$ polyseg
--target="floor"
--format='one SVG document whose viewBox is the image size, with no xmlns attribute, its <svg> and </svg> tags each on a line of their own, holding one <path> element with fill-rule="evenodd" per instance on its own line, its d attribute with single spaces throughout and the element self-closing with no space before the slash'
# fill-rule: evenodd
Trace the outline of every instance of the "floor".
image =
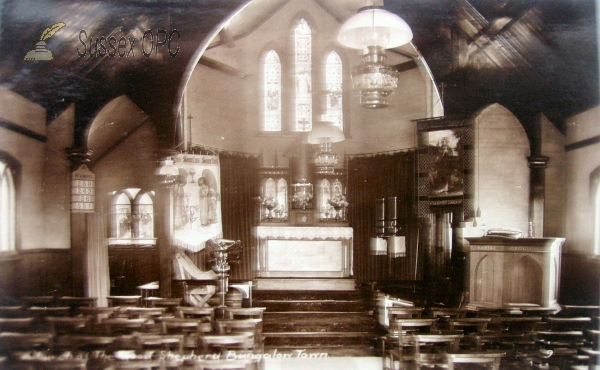
<svg viewBox="0 0 600 370">
<path fill-rule="evenodd" d="M 315 370 L 320 369 L 351 370 L 380 370 L 382 367 L 382 361 L 381 357 L 333 357 L 311 358 L 307 356 L 320 356 L 316 353 L 307 354 L 299 353 L 296 357 L 286 358 L 265 358 L 265 370 Z M 277 357 L 276 352 L 272 357 Z"/>
</svg>

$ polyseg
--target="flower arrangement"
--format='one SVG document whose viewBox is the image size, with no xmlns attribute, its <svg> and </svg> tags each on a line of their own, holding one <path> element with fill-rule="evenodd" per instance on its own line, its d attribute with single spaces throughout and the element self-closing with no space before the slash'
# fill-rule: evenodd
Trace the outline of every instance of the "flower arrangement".
<svg viewBox="0 0 600 370">
<path fill-rule="evenodd" d="M 332 198 L 328 199 L 328 203 L 335 208 L 339 208 L 346 207 L 350 204 L 346 201 L 346 197 L 342 195 L 334 195 Z"/>
<path fill-rule="evenodd" d="M 259 196 L 254 198 L 254 199 L 260 206 L 265 208 L 267 211 L 267 219 L 270 219 L 269 220 L 273 218 L 272 211 L 278 207 L 279 205 L 277 201 L 274 197 L 270 196 L 265 197 L 263 196 Z"/>
<path fill-rule="evenodd" d="M 311 208 L 312 207 L 312 203 L 313 195 L 307 192 L 303 192 L 301 193 L 294 194 L 293 198 L 293 202 L 294 208 L 301 209 Z"/>
</svg>

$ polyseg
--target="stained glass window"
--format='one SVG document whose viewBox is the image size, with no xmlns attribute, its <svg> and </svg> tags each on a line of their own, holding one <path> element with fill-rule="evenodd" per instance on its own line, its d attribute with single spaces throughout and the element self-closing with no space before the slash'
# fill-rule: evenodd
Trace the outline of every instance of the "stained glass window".
<svg viewBox="0 0 600 370">
<path fill-rule="evenodd" d="M 267 53 L 264 63 L 264 68 L 263 72 L 264 78 L 264 98 L 264 131 L 281 131 L 281 63 L 278 55 L 273 49 Z"/>
<path fill-rule="evenodd" d="M 16 251 L 16 193 L 13 175 L 11 169 L 5 162 L 0 161 L 0 252 Z"/>
<path fill-rule="evenodd" d="M 326 112 L 327 120 L 333 122 L 344 131 L 343 116 L 342 87 L 343 87 L 343 73 L 341 57 L 334 51 L 333 51 L 327 56 L 325 68 L 326 89 L 328 93 L 327 98 Z"/>
<path fill-rule="evenodd" d="M 295 131 L 310 131 L 312 127 L 312 40 L 311 29 L 306 20 L 302 19 L 294 30 L 294 62 L 295 84 Z"/>
</svg>

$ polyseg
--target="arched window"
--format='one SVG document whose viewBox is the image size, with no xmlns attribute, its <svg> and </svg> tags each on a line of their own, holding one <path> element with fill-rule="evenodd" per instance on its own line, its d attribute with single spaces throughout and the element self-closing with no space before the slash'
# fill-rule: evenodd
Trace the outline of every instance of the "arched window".
<svg viewBox="0 0 600 370">
<path fill-rule="evenodd" d="M 16 191 L 13 171 L 7 162 L 0 160 L 0 252 L 11 252 L 16 250 Z"/>
<path fill-rule="evenodd" d="M 111 229 L 109 241 L 109 245 L 153 245 L 157 242 L 154 236 L 154 219 L 153 200 L 149 193 L 143 192 L 138 188 L 128 188 L 114 194 L 111 201 Z"/>
<path fill-rule="evenodd" d="M 303 132 L 312 130 L 312 34 L 310 26 L 305 19 L 302 18 L 294 30 L 294 64 L 295 86 L 295 116 L 294 120 L 295 126 L 293 130 Z"/>
<path fill-rule="evenodd" d="M 270 50 L 266 55 L 263 67 L 263 73 L 264 79 L 263 83 L 264 95 L 263 97 L 264 103 L 263 109 L 264 113 L 264 131 L 281 131 L 282 126 L 281 103 L 281 63 L 278 55 L 274 50 Z"/>
<path fill-rule="evenodd" d="M 325 82 L 327 93 L 326 112 L 327 120 L 335 123 L 340 129 L 344 130 L 343 115 L 343 103 L 342 99 L 343 83 L 343 73 L 341 57 L 333 50 L 327 57 L 325 65 Z"/>
<path fill-rule="evenodd" d="M 289 34 L 288 42 L 284 47 L 286 53 L 279 53 L 272 49 L 267 49 L 260 64 L 262 78 L 260 82 L 262 91 L 258 103 L 263 118 L 256 123 L 260 131 L 274 133 L 311 132 L 314 119 L 332 121 L 345 132 L 345 128 L 343 113 L 344 71 L 342 59 L 338 53 L 330 49 L 322 50 L 320 42 L 313 42 L 313 29 L 306 18 L 299 17 L 297 21 L 293 22 Z M 313 53 L 319 57 L 318 70 L 313 70 Z M 315 111 L 312 104 L 318 100 L 313 92 L 318 92 L 319 109 Z M 313 51 L 315 44 L 317 49 Z M 316 119 L 315 114 L 320 115 Z"/>
</svg>

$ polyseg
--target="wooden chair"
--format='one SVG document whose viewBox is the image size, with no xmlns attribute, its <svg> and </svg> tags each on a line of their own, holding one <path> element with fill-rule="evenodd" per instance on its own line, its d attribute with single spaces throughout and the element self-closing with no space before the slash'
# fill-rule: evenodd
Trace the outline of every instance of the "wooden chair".
<svg viewBox="0 0 600 370">
<path fill-rule="evenodd" d="M 156 307 L 165 308 L 168 313 L 175 315 L 175 311 L 177 307 L 181 306 L 183 298 L 165 298 L 153 297 L 149 297 L 143 300 L 148 307 Z"/>
<path fill-rule="evenodd" d="M 259 307 L 237 308 L 231 308 L 229 307 L 225 309 L 225 317 L 223 318 L 230 319 L 263 319 L 263 314 L 266 309 L 265 307 Z"/>
<path fill-rule="evenodd" d="M 468 318 L 464 317 L 462 318 L 453 318 L 448 320 L 448 326 L 449 330 L 454 330 L 459 329 L 464 330 L 465 334 L 469 334 L 473 332 L 482 333 L 486 332 L 488 324 L 492 318 L 475 317 L 477 318 Z"/>
<path fill-rule="evenodd" d="M 406 346 L 410 346 L 414 343 L 408 339 L 408 335 L 416 333 L 430 333 L 436 330 L 437 319 L 409 318 L 398 318 L 390 323 L 389 333 L 381 338 L 382 348 L 382 360 L 384 369 L 393 369 L 393 363 L 394 359 L 390 354 L 392 350 L 396 350 L 402 352 Z"/>
<path fill-rule="evenodd" d="M 474 364 L 483 365 L 488 364 L 491 366 L 491 370 L 499 370 L 500 366 L 501 360 L 506 354 L 505 352 L 472 352 L 468 353 L 448 353 L 446 354 L 448 370 L 453 370 L 457 368 L 460 368 L 460 364 Z"/>
<path fill-rule="evenodd" d="M 194 370 L 249 370 L 253 368 L 253 365 L 251 361 L 243 360 L 212 360 L 207 359 L 203 360 L 196 360 L 194 363 Z"/>
<path fill-rule="evenodd" d="M 114 306 L 129 307 L 140 307 L 140 303 L 141 297 L 140 295 L 133 295 L 129 296 L 107 296 L 108 306 L 110 307 Z"/>
<path fill-rule="evenodd" d="M 389 351 L 389 358 L 390 370 L 402 369 L 413 364 L 417 369 L 423 366 L 432 367 L 445 367 L 447 363 L 445 354 L 449 352 L 457 352 L 462 335 L 426 334 L 413 334 L 407 335 L 403 346 Z M 428 348 L 424 352 L 424 346 Z"/>
<path fill-rule="evenodd" d="M 162 330 L 162 335 L 177 334 L 184 335 L 184 342 L 183 344 L 184 348 L 197 348 L 199 344 L 198 340 L 200 336 L 212 333 L 213 329 L 213 324 L 210 322 L 203 322 L 198 319 L 174 318 L 166 318 L 161 320 Z"/>
<path fill-rule="evenodd" d="M 151 370 L 162 369 L 163 365 L 162 361 L 158 359 L 131 359 L 127 360 L 117 360 L 113 361 L 113 365 L 115 370 Z"/>
<path fill-rule="evenodd" d="M 153 322 L 146 318 L 128 319 L 130 318 L 108 318 L 103 320 L 102 320 L 101 324 L 104 328 L 104 332 L 108 335 L 125 334 L 131 334 L 135 332 L 143 332 L 147 330 L 147 325 Z"/>
<path fill-rule="evenodd" d="M 24 306 L 20 306 L 18 305 L 16 306 L 0 306 L 0 318 L 19 318 L 24 316 L 26 312 L 24 308 Z"/>
<path fill-rule="evenodd" d="M 421 318 L 425 307 L 402 307 L 394 306 L 387 308 L 388 316 L 390 323 L 397 318 Z"/>
<path fill-rule="evenodd" d="M 64 335 L 87 334 L 90 330 L 90 324 L 92 324 L 93 316 L 62 317 L 58 317 L 50 316 L 45 318 L 46 322 L 49 324 L 50 330 L 53 336 Z"/>
<path fill-rule="evenodd" d="M 54 296 L 23 296 L 25 297 L 21 297 L 21 299 L 24 303 L 26 307 L 36 306 L 43 307 L 50 307 L 56 305 L 56 297 Z"/>
<path fill-rule="evenodd" d="M 202 354 L 206 355 L 219 354 L 222 356 L 228 351 L 236 351 L 236 353 L 240 353 L 242 351 L 247 351 L 251 352 L 254 346 L 254 338 L 248 334 L 241 334 L 229 335 L 205 335 L 200 337 L 201 348 Z"/>
<path fill-rule="evenodd" d="M 72 314 L 77 314 L 80 307 L 95 307 L 97 303 L 97 297 L 81 297 L 63 296 L 58 298 L 58 304 L 63 306 L 67 306 L 71 307 Z"/>
<path fill-rule="evenodd" d="M 91 353 L 97 351 L 105 353 L 109 353 L 116 349 L 114 342 L 119 338 L 115 336 L 83 335 L 69 335 L 68 338 L 69 347 L 70 347 L 72 351 L 81 351 Z"/>
<path fill-rule="evenodd" d="M 0 332 L 29 332 L 33 330 L 33 324 L 34 318 L 30 317 L 31 318 L 0 318 Z"/>
<path fill-rule="evenodd" d="M 94 321 L 99 324 L 103 319 L 113 316 L 116 316 L 116 313 L 120 311 L 121 307 L 119 306 L 113 306 L 111 307 L 81 307 L 77 310 L 79 310 L 80 314 L 92 316 L 94 317 Z"/>
<path fill-rule="evenodd" d="M 244 333 L 251 334 L 254 340 L 254 350 L 259 353 L 263 353 L 264 349 L 264 337 L 262 331 L 262 325 L 263 323 L 261 319 L 247 319 L 241 320 L 221 319 L 215 320 L 215 328 L 216 334 L 235 334 Z"/>
<path fill-rule="evenodd" d="M 167 309 L 163 307 L 124 307 L 121 311 L 129 318 L 141 318 L 156 319 L 164 315 Z"/>
<path fill-rule="evenodd" d="M 175 308 L 175 316 L 181 318 L 193 318 L 200 319 L 204 322 L 209 322 L 213 323 L 215 319 L 215 311 L 214 307 L 197 307 L 195 306 L 191 307 L 183 306 L 179 306 Z"/>
<path fill-rule="evenodd" d="M 16 350 L 30 351 L 38 349 L 49 349 L 51 345 L 52 335 L 49 333 L 22 333 L 2 332 L 0 335 L 0 355 L 9 353 Z"/>
<path fill-rule="evenodd" d="M 444 318 L 448 319 L 453 318 L 462 318 L 466 317 L 467 312 L 467 308 L 460 307 L 460 308 L 433 307 L 432 307 L 429 309 L 431 318 Z"/>
<path fill-rule="evenodd" d="M 134 335 L 141 351 L 155 350 L 159 350 L 170 351 L 178 355 L 183 355 L 184 337 L 183 335 L 176 335 L 172 334 L 162 335 L 138 333 Z"/>
</svg>

